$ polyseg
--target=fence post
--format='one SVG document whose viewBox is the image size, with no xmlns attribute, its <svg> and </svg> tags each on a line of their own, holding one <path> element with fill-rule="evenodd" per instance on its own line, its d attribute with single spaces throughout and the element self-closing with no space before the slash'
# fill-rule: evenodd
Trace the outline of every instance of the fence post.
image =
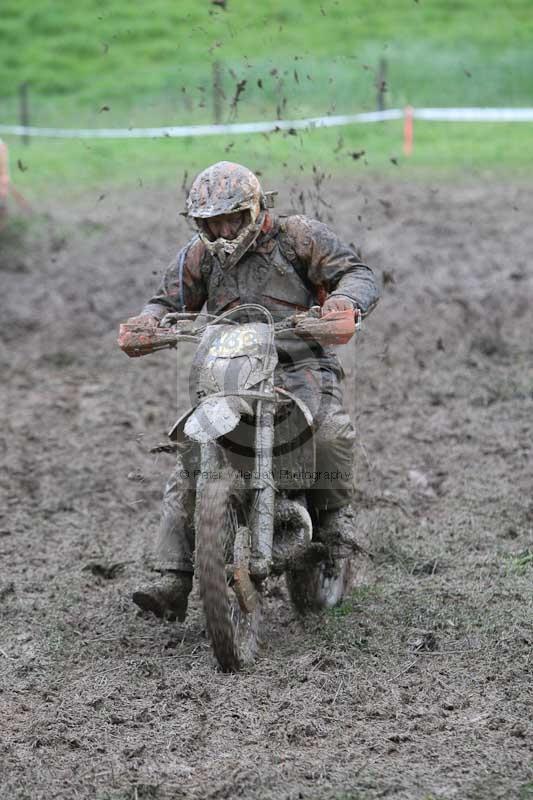
<svg viewBox="0 0 533 800">
<path fill-rule="evenodd" d="M 28 128 L 30 119 L 29 115 L 28 84 L 27 80 L 19 85 L 19 105 L 20 125 Z M 22 134 L 22 140 L 23 144 L 28 145 L 30 140 L 28 134 Z"/>
<path fill-rule="evenodd" d="M 284 87 L 284 83 L 283 78 L 280 77 L 277 82 L 276 87 L 277 94 L 276 117 L 279 120 L 283 119 L 286 115 L 287 101 L 287 97 L 285 96 L 283 91 Z"/>
<path fill-rule="evenodd" d="M 213 115 L 215 124 L 220 124 L 222 119 L 222 96 L 223 92 L 222 85 L 222 66 L 220 61 L 214 61 L 212 65 L 212 80 L 213 102 Z"/>
<path fill-rule="evenodd" d="M 385 98 L 387 90 L 387 61 L 382 57 L 379 62 L 376 79 L 377 99 L 377 110 L 382 112 L 385 108 Z"/>
</svg>

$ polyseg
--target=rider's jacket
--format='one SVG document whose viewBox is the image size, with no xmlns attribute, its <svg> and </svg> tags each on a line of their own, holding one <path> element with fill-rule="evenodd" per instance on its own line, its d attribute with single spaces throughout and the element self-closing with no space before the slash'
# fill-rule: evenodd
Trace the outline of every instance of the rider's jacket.
<svg viewBox="0 0 533 800">
<path fill-rule="evenodd" d="M 341 295 L 352 299 L 365 317 L 375 306 L 380 296 L 372 270 L 361 262 L 354 250 L 343 243 L 329 227 L 318 221 L 297 214 L 280 220 L 267 212 L 261 233 L 255 243 L 235 265 L 225 269 L 215 256 L 211 254 L 198 237 L 194 237 L 179 252 L 168 268 L 157 292 L 141 312 L 161 318 L 169 311 L 200 311 L 205 302 L 209 314 L 219 314 L 234 306 L 250 303 L 260 304 L 268 309 L 276 321 L 323 303 L 326 296 Z"/>
</svg>

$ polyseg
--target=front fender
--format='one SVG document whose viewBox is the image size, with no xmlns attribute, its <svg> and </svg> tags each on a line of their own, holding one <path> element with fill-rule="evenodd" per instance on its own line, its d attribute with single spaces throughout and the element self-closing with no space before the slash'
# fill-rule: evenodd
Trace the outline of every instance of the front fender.
<svg viewBox="0 0 533 800">
<path fill-rule="evenodd" d="M 175 441 L 183 441 L 186 437 L 202 444 L 218 439 L 236 428 L 242 415 L 252 413 L 252 408 L 244 398 L 237 396 L 219 396 L 204 398 L 196 408 L 192 409 L 179 419 L 168 435 Z"/>
</svg>

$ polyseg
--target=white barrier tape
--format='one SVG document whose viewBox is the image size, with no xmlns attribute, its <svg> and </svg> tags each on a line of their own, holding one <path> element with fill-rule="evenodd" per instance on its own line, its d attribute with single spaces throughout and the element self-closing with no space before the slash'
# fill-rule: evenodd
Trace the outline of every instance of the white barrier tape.
<svg viewBox="0 0 533 800">
<path fill-rule="evenodd" d="M 108 129 L 65 129 L 30 127 L 15 125 L 0 125 L 0 133 L 24 136 L 56 138 L 103 138 L 114 139 L 137 138 L 171 138 L 242 134 L 247 133 L 266 133 L 284 130 L 310 130 L 318 128 L 333 127 L 358 123 L 368 123 L 402 119 L 405 115 L 404 109 L 391 109 L 382 111 L 294 120 L 278 120 L 270 122 L 237 123 L 213 125 L 174 126 L 151 128 Z M 412 113 L 415 119 L 438 121 L 479 122 L 533 122 L 533 108 L 415 108 Z"/>
<path fill-rule="evenodd" d="M 404 115 L 402 110 L 388 110 L 386 111 L 362 113 L 358 114 L 311 118 L 300 120 L 278 120 L 270 122 L 235 123 L 229 124 L 182 126 L 172 126 L 161 128 L 97 129 L 61 129 L 0 125 L 0 132 L 17 135 L 69 138 L 170 138 L 269 132 L 275 132 L 279 130 L 296 130 L 338 126 L 355 123 L 373 122 L 400 118 Z"/>
<path fill-rule="evenodd" d="M 440 121 L 475 122 L 529 122 L 533 121 L 533 108 L 422 108 L 418 109 L 414 108 L 413 113 L 414 118 L 423 120 Z"/>
</svg>

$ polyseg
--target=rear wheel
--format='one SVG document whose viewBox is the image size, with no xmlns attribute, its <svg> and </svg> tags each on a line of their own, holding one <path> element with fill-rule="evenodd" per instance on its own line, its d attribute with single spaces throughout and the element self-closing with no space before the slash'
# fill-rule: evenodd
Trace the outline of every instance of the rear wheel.
<svg viewBox="0 0 533 800">
<path fill-rule="evenodd" d="M 248 568 L 250 549 L 250 530 L 243 524 L 242 501 L 235 475 L 229 471 L 225 476 L 211 482 L 203 482 L 198 488 L 196 515 L 196 569 L 209 637 L 216 657 L 223 671 L 235 672 L 254 662 L 260 644 L 260 629 L 262 618 L 262 594 L 250 578 Z"/>
</svg>

